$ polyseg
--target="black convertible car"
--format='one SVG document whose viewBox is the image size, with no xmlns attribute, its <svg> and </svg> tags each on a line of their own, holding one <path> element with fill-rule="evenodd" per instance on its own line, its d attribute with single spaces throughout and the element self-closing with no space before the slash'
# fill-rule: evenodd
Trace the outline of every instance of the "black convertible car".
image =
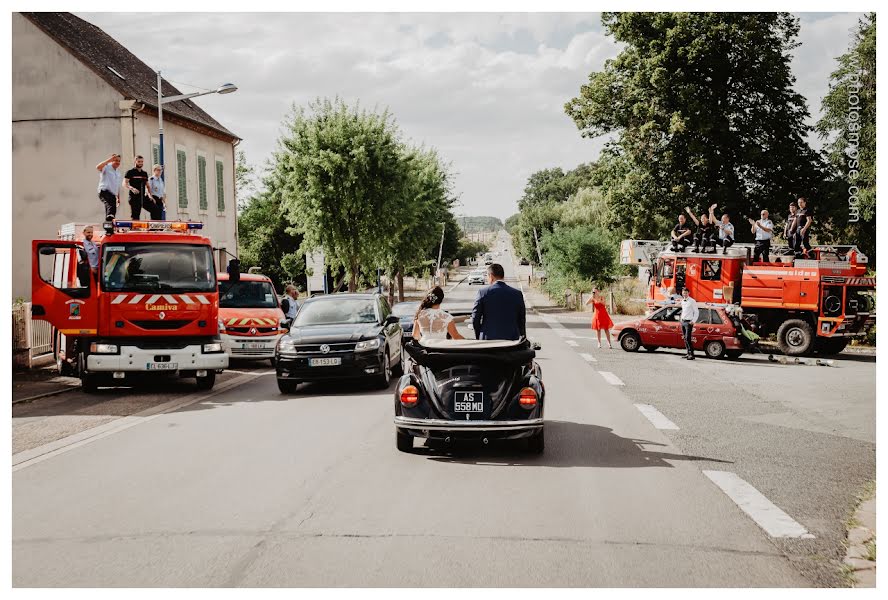
<svg viewBox="0 0 888 600">
<path fill-rule="evenodd" d="M 401 337 L 402 331 L 398 317 L 392 314 L 386 299 L 381 294 L 333 294 L 309 298 L 303 302 L 288 332 L 278 342 L 275 354 L 278 387 L 282 393 L 293 393 L 300 382 L 350 378 L 374 378 L 381 388 L 389 386 L 393 372 L 402 369 Z"/>
<path fill-rule="evenodd" d="M 534 360 L 535 352 L 528 341 L 432 340 L 421 344 L 412 340 L 404 346 L 410 367 L 400 379 L 394 399 L 397 450 L 408 452 L 413 450 L 413 437 L 446 440 L 471 438 L 483 440 L 528 438 L 528 449 L 540 454 L 544 449 L 544 428 L 543 424 L 544 392 L 540 368 Z"/>
</svg>

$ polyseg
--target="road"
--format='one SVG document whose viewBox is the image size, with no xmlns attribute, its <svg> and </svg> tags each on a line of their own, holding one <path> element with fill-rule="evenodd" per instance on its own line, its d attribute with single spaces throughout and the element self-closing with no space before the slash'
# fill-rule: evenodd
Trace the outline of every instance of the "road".
<svg viewBox="0 0 888 600">
<path fill-rule="evenodd" d="M 546 453 L 536 457 L 516 443 L 417 448 L 412 455 L 395 450 L 391 390 L 346 384 L 308 385 L 293 395 L 281 396 L 267 367 L 258 368 L 216 393 L 183 399 L 178 409 L 149 416 L 27 462 L 13 463 L 13 585 L 18 586 L 256 586 L 506 586 L 706 586 L 797 587 L 842 584 L 832 561 L 840 542 L 836 535 L 856 484 L 874 476 L 874 435 L 875 363 L 849 360 L 834 368 L 772 366 L 754 362 L 682 361 L 671 352 L 629 355 L 619 350 L 592 350 L 584 322 L 530 314 L 529 335 L 544 346 L 538 357 L 546 384 Z M 864 377 L 853 398 L 817 393 L 852 375 Z M 446 294 L 445 307 L 468 307 L 476 291 L 462 284 Z M 745 498 L 754 516 L 745 513 L 727 491 Z M 508 279 L 516 283 L 509 254 L 502 256 Z M 689 389 L 690 382 L 704 382 L 707 392 Z M 679 429 L 663 429 L 659 414 Z"/>
</svg>

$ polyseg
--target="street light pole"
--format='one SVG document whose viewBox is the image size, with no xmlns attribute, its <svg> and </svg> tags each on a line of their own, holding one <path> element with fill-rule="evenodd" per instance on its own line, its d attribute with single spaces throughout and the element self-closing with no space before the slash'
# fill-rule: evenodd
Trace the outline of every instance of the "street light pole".
<svg viewBox="0 0 888 600">
<path fill-rule="evenodd" d="M 437 264 L 436 275 L 435 273 L 436 279 L 439 275 L 442 255 L 444 237 L 446 228 L 446 222 L 442 222 L 442 234 L 440 243 L 439 248 L 439 252 Z"/>
<path fill-rule="evenodd" d="M 161 179 L 165 182 L 164 159 L 164 144 L 163 121 L 163 111 L 162 106 L 163 102 L 161 90 L 162 89 L 161 78 L 161 73 L 158 69 L 157 73 L 158 115 L 159 137 L 159 163 L 161 167 Z"/>
</svg>

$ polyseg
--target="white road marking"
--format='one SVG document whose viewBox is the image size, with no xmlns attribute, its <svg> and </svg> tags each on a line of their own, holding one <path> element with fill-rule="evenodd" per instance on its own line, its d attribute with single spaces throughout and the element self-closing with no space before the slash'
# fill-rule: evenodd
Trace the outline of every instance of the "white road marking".
<svg viewBox="0 0 888 600">
<path fill-rule="evenodd" d="M 663 430 L 679 430 L 679 427 L 654 407 L 646 404 L 635 404 L 634 406 L 657 428 Z"/>
<path fill-rule="evenodd" d="M 565 342 L 570 346 L 574 347 L 578 347 L 580 345 L 574 340 L 570 339 L 566 339 Z"/>
<path fill-rule="evenodd" d="M 581 357 L 588 362 L 597 362 L 597 359 L 590 354 L 586 353 L 580 353 Z"/>
<path fill-rule="evenodd" d="M 598 371 L 607 382 L 613 385 L 618 386 L 624 386 L 625 384 L 616 375 L 611 372 L 603 371 Z"/>
<path fill-rule="evenodd" d="M 703 473 L 721 489 L 751 518 L 772 537 L 782 537 L 811 539 L 815 537 L 751 485 L 732 472 L 703 470 Z"/>
</svg>

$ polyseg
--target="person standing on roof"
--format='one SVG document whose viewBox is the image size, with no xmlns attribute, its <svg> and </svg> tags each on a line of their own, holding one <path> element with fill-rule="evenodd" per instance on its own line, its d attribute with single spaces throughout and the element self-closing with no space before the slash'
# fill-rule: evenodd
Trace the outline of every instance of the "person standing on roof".
<svg viewBox="0 0 888 600">
<path fill-rule="evenodd" d="M 150 215 L 152 220 L 164 220 L 165 214 L 165 201 L 166 197 L 165 190 L 165 183 L 162 177 L 162 166 L 156 163 L 152 168 L 153 174 L 148 180 L 148 192 L 150 200 L 153 205 L 153 210 L 149 208 Z"/>
<path fill-rule="evenodd" d="M 99 173 L 98 194 L 100 200 L 104 206 L 105 221 L 110 221 L 115 218 L 117 208 L 120 202 L 119 198 L 119 194 L 121 183 L 121 175 L 119 171 L 121 161 L 119 154 L 112 154 L 108 159 L 96 165 L 96 169 Z"/>
<path fill-rule="evenodd" d="M 714 210 L 718 204 L 712 204 L 709 209 L 709 214 L 710 222 L 714 224 L 718 229 L 718 239 L 716 243 L 723 248 L 723 254 L 727 254 L 727 250 L 734 242 L 734 227 L 730 220 L 730 216 L 726 213 L 722 214 L 721 221 L 716 220 Z"/>
<path fill-rule="evenodd" d="M 133 168 L 126 172 L 124 176 L 124 182 L 125 186 L 129 191 L 129 202 L 131 210 L 131 217 L 134 221 L 140 219 L 141 212 L 143 205 L 151 213 L 154 203 L 148 199 L 147 190 L 148 175 L 142 168 L 145 160 L 139 154 L 135 159 Z"/>
<path fill-rule="evenodd" d="M 682 293 L 681 311 L 680 320 L 682 333 L 687 353 L 686 360 L 694 360 L 693 339 L 693 326 L 699 316 L 699 311 L 696 301 L 690 296 L 687 288 L 683 288 Z"/>
<path fill-rule="evenodd" d="M 802 251 L 803 256 L 807 257 L 812 248 L 810 242 L 810 229 L 813 223 L 813 210 L 808 204 L 806 198 L 802 197 L 798 199 L 797 227 L 796 252 Z"/>
<path fill-rule="evenodd" d="M 797 239 L 799 218 L 798 217 L 798 208 L 795 202 L 791 202 L 789 205 L 789 211 L 784 228 L 783 236 L 790 248 L 795 251 Z"/>
<path fill-rule="evenodd" d="M 694 252 L 700 252 L 701 250 L 705 253 L 707 248 L 715 246 L 714 236 L 715 232 L 714 222 L 710 223 L 708 216 L 706 214 L 702 214 L 699 221 L 689 206 L 684 208 L 698 228 L 694 236 Z"/>
<path fill-rule="evenodd" d="M 755 236 L 755 244 L 753 258 L 753 262 L 759 262 L 760 258 L 765 262 L 769 262 L 769 256 L 770 244 L 773 233 L 773 224 L 769 217 L 769 212 L 766 210 L 761 210 L 761 219 L 755 220 L 749 218 L 748 220 L 752 226 L 751 231 Z"/>
</svg>

